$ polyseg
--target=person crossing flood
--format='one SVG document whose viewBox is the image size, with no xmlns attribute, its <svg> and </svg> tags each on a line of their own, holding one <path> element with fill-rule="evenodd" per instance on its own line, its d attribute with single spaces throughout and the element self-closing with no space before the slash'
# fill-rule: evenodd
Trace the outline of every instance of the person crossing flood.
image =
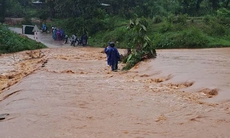
<svg viewBox="0 0 230 138">
<path fill-rule="evenodd" d="M 81 37 L 81 41 L 83 46 L 86 46 L 88 43 L 88 37 L 86 33 L 84 33 Z"/>
<path fill-rule="evenodd" d="M 118 67 L 118 62 L 120 59 L 120 55 L 116 47 L 115 46 L 114 42 L 110 42 L 109 45 L 111 48 L 107 48 L 106 53 L 108 53 L 108 62 L 111 67 L 112 72 L 113 71 L 117 71 Z"/>
<path fill-rule="evenodd" d="M 108 53 L 109 49 L 111 49 L 110 43 L 107 43 L 109 44 L 105 47 L 104 52 L 106 55 L 107 60 L 106 58 L 107 62 L 107 65 L 110 66 L 111 64 L 109 62 L 109 57 Z"/>
<path fill-rule="evenodd" d="M 68 35 L 66 33 L 64 40 L 65 38 L 64 44 L 67 44 L 68 42 Z"/>
<path fill-rule="evenodd" d="M 76 41 L 77 39 L 77 37 L 74 33 L 71 38 L 71 46 L 75 46 Z"/>
</svg>

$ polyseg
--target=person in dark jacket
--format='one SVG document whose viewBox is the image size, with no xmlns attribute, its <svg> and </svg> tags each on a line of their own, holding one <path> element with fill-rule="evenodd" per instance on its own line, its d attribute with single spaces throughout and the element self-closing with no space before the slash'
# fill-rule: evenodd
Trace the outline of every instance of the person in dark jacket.
<svg viewBox="0 0 230 138">
<path fill-rule="evenodd" d="M 86 33 L 84 33 L 81 37 L 82 45 L 85 46 L 88 44 L 88 37 Z"/>
<path fill-rule="evenodd" d="M 108 49 L 107 48 L 106 53 L 108 53 L 108 63 L 110 64 L 111 68 L 112 71 L 116 71 L 118 68 L 118 62 L 120 59 L 120 55 L 116 47 L 115 46 L 114 42 L 110 42 L 110 47 L 112 47 Z"/>
<path fill-rule="evenodd" d="M 65 38 L 64 44 L 67 44 L 68 42 L 68 35 L 66 33 L 64 40 Z"/>
<path fill-rule="evenodd" d="M 77 37 L 74 33 L 71 38 L 71 44 L 70 45 L 75 47 L 75 45 Z"/>
</svg>

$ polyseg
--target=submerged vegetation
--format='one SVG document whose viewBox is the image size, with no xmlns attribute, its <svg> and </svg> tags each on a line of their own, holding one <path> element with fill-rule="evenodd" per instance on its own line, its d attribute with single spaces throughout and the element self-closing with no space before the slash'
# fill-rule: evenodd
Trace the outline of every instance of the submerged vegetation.
<svg viewBox="0 0 230 138">
<path fill-rule="evenodd" d="M 146 58 L 151 58 L 156 56 L 155 49 L 182 48 L 201 48 L 224 47 L 230 46 L 230 9 L 229 0 L 191 0 L 187 1 L 183 0 L 131 0 L 104 0 L 102 4 L 98 1 L 86 0 L 82 1 L 70 0 L 40 0 L 44 4 L 37 6 L 32 4 L 30 0 L 8 0 L 10 1 L 2 0 L 0 2 L 0 21 L 3 21 L 5 16 L 12 17 L 24 17 L 25 21 L 29 22 L 32 17 L 37 17 L 43 22 L 47 23 L 48 27 L 56 26 L 63 29 L 68 35 L 77 34 L 78 36 L 85 32 L 89 35 L 89 44 L 92 46 L 104 47 L 109 41 L 115 41 L 118 48 L 128 48 L 129 54 L 124 60 L 127 64 L 127 68 L 129 68 L 136 64 L 137 62 Z M 45 22 L 49 18 L 51 22 Z"/>
</svg>

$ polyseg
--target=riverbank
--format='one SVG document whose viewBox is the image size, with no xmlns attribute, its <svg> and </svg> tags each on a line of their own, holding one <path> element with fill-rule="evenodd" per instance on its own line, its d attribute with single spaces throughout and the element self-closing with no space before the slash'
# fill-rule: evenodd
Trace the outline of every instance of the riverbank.
<svg viewBox="0 0 230 138">
<path fill-rule="evenodd" d="M 5 53 L 11 53 L 21 51 L 28 50 L 32 50 L 45 48 L 47 47 L 43 44 L 30 39 L 26 36 L 21 34 L 22 31 L 20 29 L 20 33 L 18 34 L 9 30 L 7 26 L 0 24 L 0 38 L 1 36 L 0 43 L 1 48 L 0 50 L 0 54 Z"/>
</svg>

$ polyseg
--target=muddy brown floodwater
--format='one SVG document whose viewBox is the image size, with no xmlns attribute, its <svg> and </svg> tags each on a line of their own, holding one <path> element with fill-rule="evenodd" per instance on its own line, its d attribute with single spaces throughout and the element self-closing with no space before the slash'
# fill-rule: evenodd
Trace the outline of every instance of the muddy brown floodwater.
<svg viewBox="0 0 230 138">
<path fill-rule="evenodd" d="M 181 89 L 190 92 L 206 91 L 205 90 L 213 91 L 211 90 L 216 91 L 217 96 L 206 101 L 212 102 L 216 102 L 226 100 L 230 100 L 230 48 L 215 48 L 213 49 L 196 49 L 190 50 L 186 49 L 180 50 L 158 50 L 158 58 L 151 61 L 146 64 L 142 64 L 139 69 L 138 68 L 139 73 L 147 74 L 154 77 L 159 76 L 168 78 L 167 83 L 177 83 L 179 84 L 189 82 L 194 84 L 190 87 L 186 87 L 186 89 Z"/>
<path fill-rule="evenodd" d="M 2 118 L 0 121 L 0 138 L 156 138 L 229 138 L 230 136 L 230 105 L 229 96 L 227 91 L 229 84 L 229 49 L 176 50 L 159 50 L 157 59 L 145 61 L 136 66 L 129 71 L 123 71 L 113 72 L 106 66 L 105 55 L 102 48 L 78 47 L 70 47 L 67 45 L 59 45 L 55 47 L 32 51 L 25 51 L 17 53 L 4 55 L 0 56 L 0 115 Z M 51 41 L 47 39 L 47 43 L 49 46 Z M 119 64 L 119 69 L 124 65 Z"/>
</svg>

